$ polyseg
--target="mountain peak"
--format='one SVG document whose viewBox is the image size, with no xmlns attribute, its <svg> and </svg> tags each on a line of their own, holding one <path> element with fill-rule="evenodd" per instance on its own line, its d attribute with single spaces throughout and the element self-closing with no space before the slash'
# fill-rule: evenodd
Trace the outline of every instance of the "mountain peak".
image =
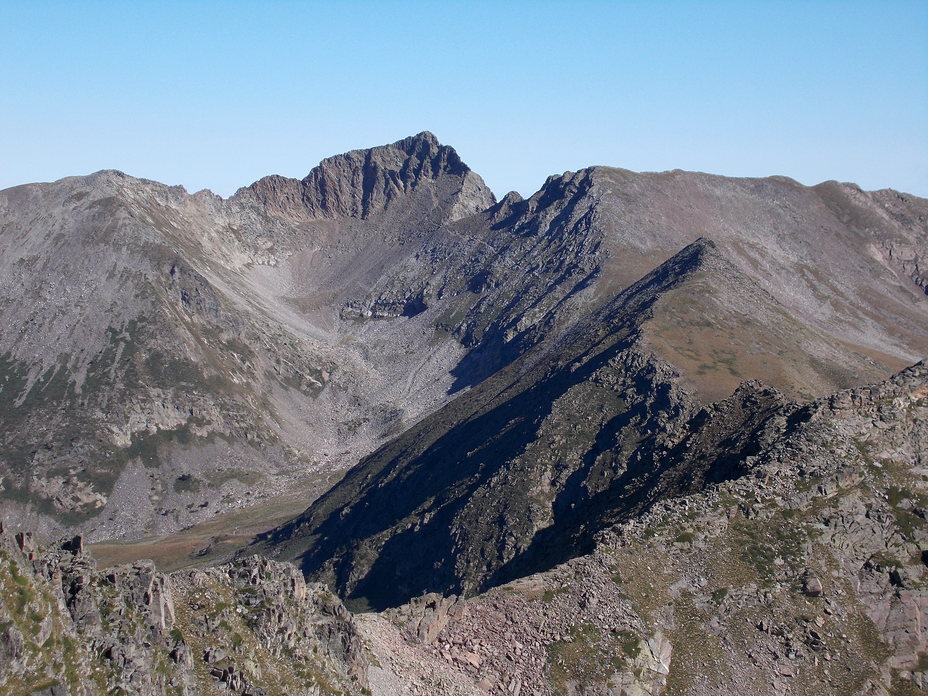
<svg viewBox="0 0 928 696">
<path fill-rule="evenodd" d="M 432 133 L 425 131 L 390 144 L 362 150 L 357 150 L 323 160 L 303 181 L 305 203 L 310 210 L 321 217 L 342 216 L 366 218 L 421 190 L 428 191 L 431 204 L 453 200 L 445 220 L 455 219 L 484 210 L 495 203 L 495 198 L 479 176 L 471 171 L 452 147 L 442 145 Z"/>
<path fill-rule="evenodd" d="M 248 188 L 269 210 L 295 217 L 326 218 L 348 217 L 364 219 L 387 210 L 402 201 L 413 206 L 412 198 L 419 196 L 424 215 L 431 217 L 437 211 L 442 223 L 484 210 L 495 203 L 495 198 L 479 176 L 470 170 L 452 147 L 441 144 L 432 132 L 425 131 L 387 145 L 355 150 L 323 159 L 302 181 L 280 177 L 265 177 Z"/>
<path fill-rule="evenodd" d="M 636 282 L 630 285 L 609 304 L 619 307 L 624 307 L 629 298 L 646 291 L 646 294 L 661 293 L 684 283 L 698 271 L 719 270 L 730 273 L 738 271 L 721 252 L 714 241 L 705 237 L 699 237 L 655 268 Z"/>
<path fill-rule="evenodd" d="M 426 130 L 415 135 L 404 138 L 392 144 L 391 146 L 409 151 L 411 147 L 414 149 L 422 145 L 425 145 L 431 148 L 437 149 L 443 147 L 437 137 L 431 132 Z"/>
</svg>

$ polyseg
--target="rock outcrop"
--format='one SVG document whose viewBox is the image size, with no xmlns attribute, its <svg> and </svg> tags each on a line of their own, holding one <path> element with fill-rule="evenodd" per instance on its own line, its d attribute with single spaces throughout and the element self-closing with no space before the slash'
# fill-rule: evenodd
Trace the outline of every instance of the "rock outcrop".
<svg viewBox="0 0 928 696">
<path fill-rule="evenodd" d="M 296 219 L 356 218 L 364 220 L 385 212 L 395 205 L 409 206 L 417 204 L 416 197 L 429 196 L 429 207 L 440 211 L 439 223 L 450 222 L 482 211 L 495 203 L 495 198 L 479 177 L 465 165 L 453 148 L 441 145 L 432 133 L 424 132 L 385 146 L 353 151 L 325 159 L 301 181 L 278 176 L 267 177 L 236 193 L 237 199 L 253 194 L 267 211 Z"/>
<path fill-rule="evenodd" d="M 338 599 L 320 585 L 307 584 L 297 569 L 258 558 L 205 570 L 164 575 L 149 562 L 101 570 L 79 544 L 65 543 L 59 548 L 26 550 L 7 533 L 0 533 L 0 577 L 5 591 L 0 599 L 0 690 L 8 694 L 182 694 L 356 694 L 365 687 L 366 669 L 361 643 L 352 619 Z"/>
</svg>

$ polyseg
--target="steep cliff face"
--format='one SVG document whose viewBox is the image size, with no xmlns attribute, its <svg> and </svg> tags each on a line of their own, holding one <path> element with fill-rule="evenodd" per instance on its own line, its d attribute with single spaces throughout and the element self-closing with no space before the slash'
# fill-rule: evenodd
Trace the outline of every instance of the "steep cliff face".
<svg viewBox="0 0 928 696">
<path fill-rule="evenodd" d="M 479 177 L 465 165 L 453 148 L 441 145 L 432 133 L 424 132 L 385 146 L 353 151 L 325 159 L 301 181 L 277 176 L 266 177 L 237 193 L 235 198 L 256 197 L 268 211 L 298 218 L 352 218 L 367 219 L 386 212 L 393 207 L 418 205 L 434 215 L 433 220 L 440 223 L 452 221 L 481 211 L 495 203 L 495 198 Z M 428 200 L 416 201 L 417 196 Z"/>
</svg>

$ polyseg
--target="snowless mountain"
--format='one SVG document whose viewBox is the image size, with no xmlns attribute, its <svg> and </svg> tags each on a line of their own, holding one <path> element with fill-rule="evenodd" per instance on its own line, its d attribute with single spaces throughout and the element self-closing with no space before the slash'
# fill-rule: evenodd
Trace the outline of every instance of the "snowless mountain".
<svg viewBox="0 0 928 696">
<path fill-rule="evenodd" d="M 35 550 L 26 536 L 7 539 L 1 570 L 13 593 L 1 607 L 5 641 L 0 677 L 25 688 L 54 681 L 73 694 L 120 688 L 150 693 L 356 693 L 770 694 L 777 693 L 905 694 L 926 688 L 926 434 L 927 386 L 923 358 L 928 352 L 928 201 L 889 190 L 872 192 L 832 181 L 808 188 L 786 178 L 734 179 L 689 172 L 637 173 L 600 166 L 552 177 L 528 200 L 510 192 L 499 201 L 451 149 L 424 132 L 389 145 L 328 158 L 301 180 L 268 176 L 226 199 L 108 172 L 0 191 L 0 513 L 6 525 L 103 541 L 163 535 L 235 510 L 269 508 L 286 492 L 305 511 L 265 532 L 226 566 L 161 575 L 150 566 L 125 566 L 110 578 L 79 546 Z M 151 629 L 142 637 L 116 608 L 108 582 Z M 134 672 L 105 645 L 137 641 L 140 659 Z M 253 552 L 296 563 L 310 586 L 279 562 L 246 558 Z M 224 636 L 221 657 L 210 643 L 213 630 Z"/>
</svg>

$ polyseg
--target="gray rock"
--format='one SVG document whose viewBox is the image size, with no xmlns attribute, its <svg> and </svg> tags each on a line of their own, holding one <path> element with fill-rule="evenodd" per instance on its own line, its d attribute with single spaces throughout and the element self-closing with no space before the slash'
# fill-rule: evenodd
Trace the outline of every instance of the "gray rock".
<svg viewBox="0 0 928 696">
<path fill-rule="evenodd" d="M 805 594 L 811 597 L 820 597 L 823 593 L 823 586 L 821 581 L 817 575 L 813 571 L 807 570 L 804 574 L 802 580 L 802 589 Z"/>
</svg>

